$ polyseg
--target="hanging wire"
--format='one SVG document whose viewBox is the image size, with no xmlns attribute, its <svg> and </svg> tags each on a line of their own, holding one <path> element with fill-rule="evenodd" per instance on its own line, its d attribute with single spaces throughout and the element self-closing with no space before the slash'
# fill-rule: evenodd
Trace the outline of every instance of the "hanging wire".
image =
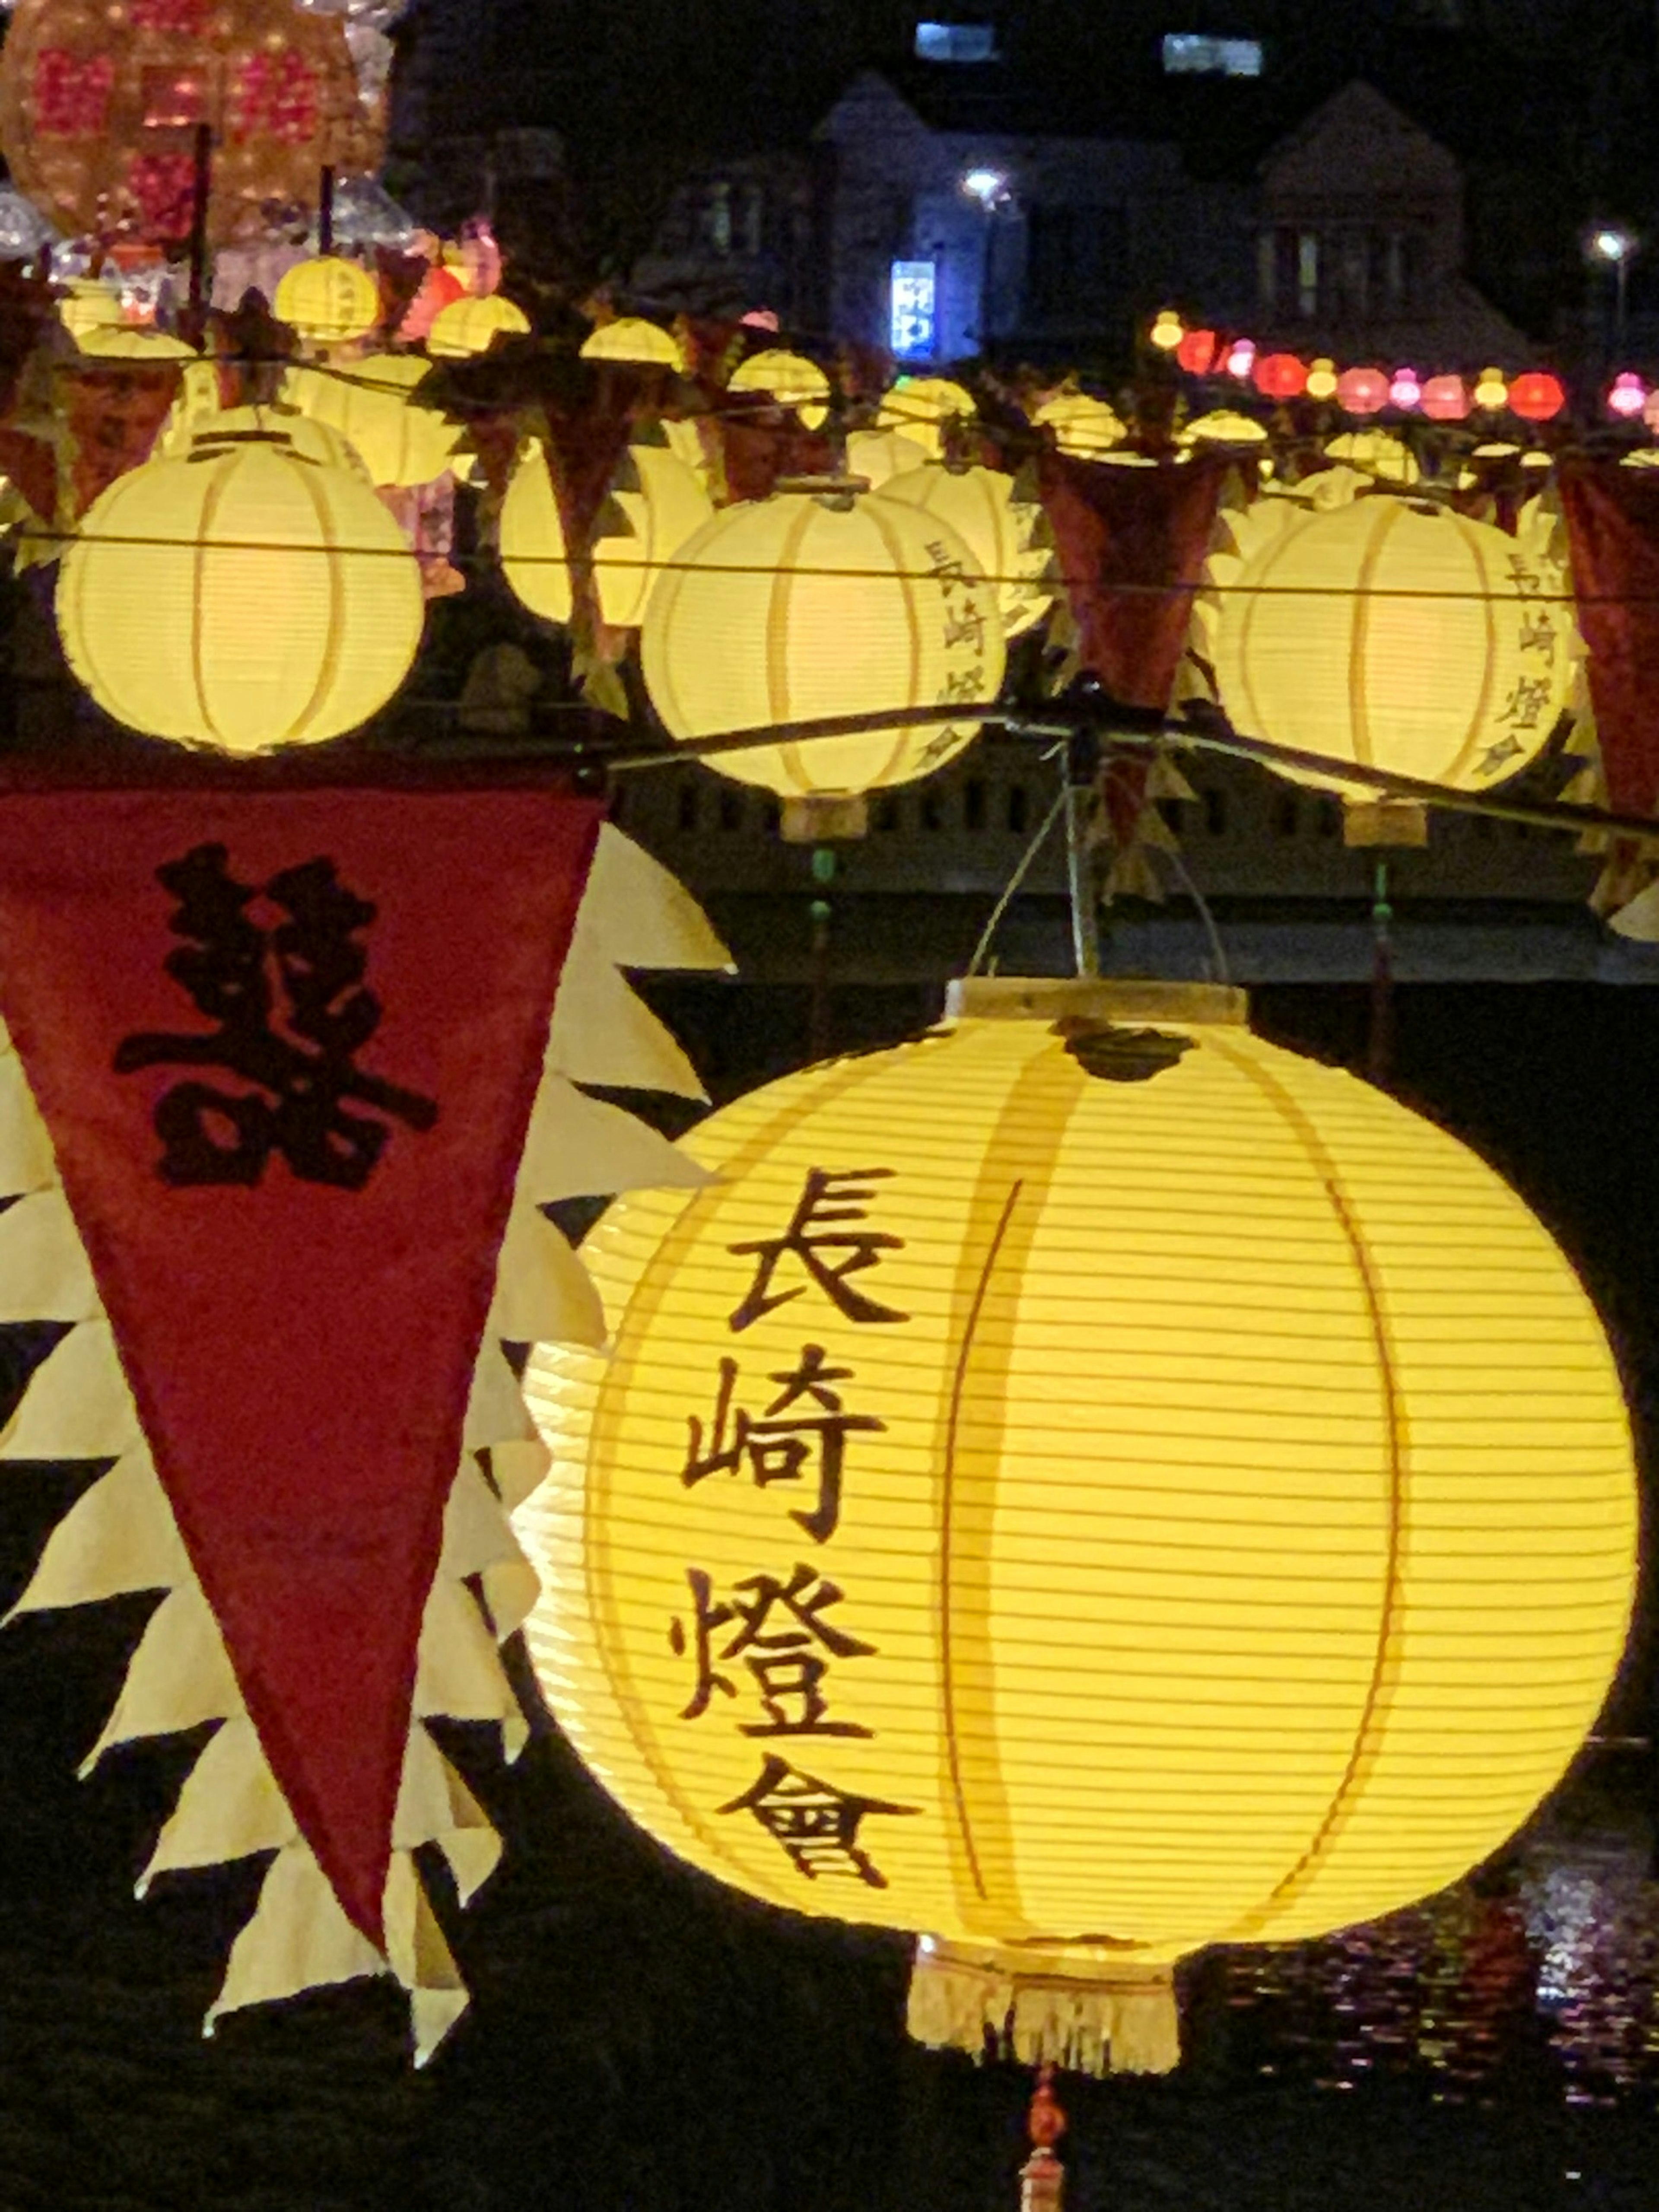
<svg viewBox="0 0 1659 2212">
<path fill-rule="evenodd" d="M 1045 817 L 1028 845 L 992 912 L 976 945 L 966 972 L 969 980 L 978 975 L 1003 918 L 1022 887 L 1042 847 L 1066 809 L 1070 786 L 1063 783 Z M 1053 750 L 1042 756 L 1046 760 L 1055 757 Z"/>
</svg>

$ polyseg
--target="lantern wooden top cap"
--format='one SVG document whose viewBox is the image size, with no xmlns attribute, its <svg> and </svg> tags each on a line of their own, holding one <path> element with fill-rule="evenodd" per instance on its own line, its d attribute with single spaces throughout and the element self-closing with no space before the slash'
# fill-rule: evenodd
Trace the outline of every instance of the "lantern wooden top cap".
<svg viewBox="0 0 1659 2212">
<path fill-rule="evenodd" d="M 1190 1024 L 1244 1026 L 1248 1020 L 1248 994 L 1243 989 L 1216 985 L 1146 980 L 998 977 L 957 978 L 948 984 L 945 1012 L 948 1018 L 1056 1020 L 1079 1017 L 1111 1022 L 1163 1020 Z"/>
</svg>

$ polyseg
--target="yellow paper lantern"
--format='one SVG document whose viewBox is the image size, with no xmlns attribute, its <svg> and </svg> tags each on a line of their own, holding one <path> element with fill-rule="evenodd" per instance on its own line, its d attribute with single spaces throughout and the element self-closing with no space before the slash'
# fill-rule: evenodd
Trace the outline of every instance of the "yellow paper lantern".
<svg viewBox="0 0 1659 2212">
<path fill-rule="evenodd" d="M 726 508 L 684 545 L 649 599 L 641 634 L 641 670 L 653 702 L 671 736 L 680 741 L 810 719 L 988 700 L 1003 678 L 1006 647 L 996 599 L 971 551 L 945 522 L 889 501 L 792 493 Z M 913 780 L 952 757 L 973 739 L 978 722 L 900 726 L 875 734 L 738 752 L 712 762 L 722 773 L 792 798 L 854 794 Z"/>
<path fill-rule="evenodd" d="M 804 428 L 813 431 L 826 421 L 830 388 L 829 379 L 817 364 L 804 356 L 784 349 L 767 349 L 746 358 L 733 373 L 726 387 L 731 392 L 769 393 L 779 406 L 794 410 Z"/>
<path fill-rule="evenodd" d="M 381 354 L 356 362 L 347 370 L 296 367 L 287 372 L 283 386 L 283 402 L 337 432 L 353 445 L 372 483 L 390 487 L 416 486 L 434 481 L 449 468 L 461 428 L 438 410 L 418 404 L 418 388 L 433 374 L 432 364 L 419 356 Z"/>
<path fill-rule="evenodd" d="M 98 279 L 73 279 L 58 305 L 58 319 L 80 345 L 92 331 L 117 328 L 124 325 L 125 319 L 120 295 L 113 288 Z"/>
<path fill-rule="evenodd" d="M 1323 448 L 1328 458 L 1381 482 L 1407 488 L 1419 482 L 1419 466 L 1409 447 L 1399 436 L 1378 428 L 1339 434 L 1327 441 Z"/>
<path fill-rule="evenodd" d="M 1338 388 L 1339 380 L 1333 361 L 1328 357 L 1316 357 L 1312 363 L 1307 377 L 1304 390 L 1310 398 L 1318 401 L 1325 401 L 1334 398 Z"/>
<path fill-rule="evenodd" d="M 1501 370 L 1494 367 L 1488 367 L 1482 371 L 1474 387 L 1473 398 L 1475 408 L 1490 411 L 1497 411 L 1504 408 L 1508 399 L 1508 384 Z"/>
<path fill-rule="evenodd" d="M 1634 1581 L 1637 1505 L 1631 1441 L 1613 1354 L 1572 1267 L 1518 1197 L 1463 1146 L 1368 1085 L 1251 1036 L 1233 993 L 1007 984 L 979 988 L 942 1036 L 794 1074 L 714 1115 L 684 1141 L 715 1179 L 702 1190 L 626 1197 L 583 1246 L 615 1335 L 611 1355 L 537 1346 L 526 1387 L 553 1470 L 517 1518 L 544 1584 L 527 1631 L 535 1669 L 564 1729 L 603 1783 L 662 1844 L 769 1903 L 914 1931 L 923 1938 L 911 2021 L 927 2040 L 977 2039 L 1017 1998 L 1059 2034 L 1086 2064 L 1114 2015 L 1088 1994 L 1212 1943 L 1297 1940 L 1376 1917 L 1442 1888 L 1506 1840 L 1562 1775 L 1595 1719 L 1623 1648 Z"/>
<path fill-rule="evenodd" d="M 1165 308 L 1159 311 L 1150 328 L 1149 336 L 1151 343 L 1163 351 L 1173 351 L 1180 343 L 1186 328 L 1181 318 L 1173 309 Z"/>
<path fill-rule="evenodd" d="M 374 279 L 361 264 L 337 256 L 322 256 L 300 262 L 287 270 L 277 283 L 272 310 L 277 320 L 287 325 L 307 343 L 323 346 L 345 343 L 366 336 L 380 319 L 380 293 Z"/>
<path fill-rule="evenodd" d="M 1186 424 L 1177 434 L 1177 447 L 1190 450 L 1207 446 L 1251 447 L 1266 444 L 1268 432 L 1261 422 L 1235 410 L 1214 410 L 1197 416 Z"/>
<path fill-rule="evenodd" d="M 498 337 L 527 335 L 532 328 L 526 314 L 514 302 L 497 294 L 481 297 L 470 296 L 454 301 L 441 310 L 433 321 L 426 342 L 428 354 L 438 358 L 465 358 L 488 352 Z"/>
<path fill-rule="evenodd" d="M 882 399 L 873 422 L 878 429 L 896 431 L 923 447 L 929 459 L 939 459 L 944 451 L 945 432 L 953 424 L 972 423 L 977 412 L 974 397 L 960 384 L 944 377 L 900 378 Z"/>
<path fill-rule="evenodd" d="M 1577 651 L 1563 567 L 1551 556 L 1551 522 L 1529 507 L 1515 537 L 1443 508 L 1426 510 L 1395 496 L 1375 494 L 1310 514 L 1271 500 L 1234 524 L 1238 553 L 1212 556 L 1209 573 L 1216 597 L 1199 615 L 1224 709 L 1240 731 L 1278 744 L 1463 789 L 1493 788 L 1541 751 L 1573 694 Z M 1344 790 L 1339 776 L 1308 780 Z M 1350 783 L 1346 796 L 1375 795 Z"/>
<path fill-rule="evenodd" d="M 1121 420 L 1107 403 L 1079 392 L 1058 394 L 1036 409 L 1030 417 L 1035 426 L 1052 429 L 1059 451 L 1073 458 L 1094 460 L 1104 457 L 1127 435 Z"/>
<path fill-rule="evenodd" d="M 964 541 L 996 590 L 1006 638 L 1012 640 L 1040 621 L 1053 602 L 1054 592 L 1041 580 L 1054 567 L 1052 547 L 1034 541 L 1042 514 L 1037 502 L 1016 497 L 1014 480 L 1006 473 L 983 467 L 954 468 L 939 461 L 891 477 L 876 495 L 940 518 Z"/>
<path fill-rule="evenodd" d="M 864 480 L 874 489 L 879 489 L 895 475 L 922 466 L 930 459 L 926 447 L 898 430 L 868 430 L 850 433 L 846 442 L 846 466 L 849 477 Z"/>
<path fill-rule="evenodd" d="M 683 350 L 672 333 L 642 318 L 623 316 L 594 328 L 580 348 L 581 358 L 669 368 L 679 372 L 684 367 Z"/>
<path fill-rule="evenodd" d="M 246 410 L 210 417 L 194 434 L 188 459 L 155 459 L 120 478 L 94 503 L 63 561 L 56 606 L 59 632 L 71 669 L 100 705 L 117 720 L 149 735 L 243 754 L 319 741 L 358 728 L 396 692 L 410 669 L 422 635 L 423 605 L 419 568 L 392 518 L 361 474 L 311 457 L 331 434 L 302 421 L 291 431 L 271 412 Z"/>
<path fill-rule="evenodd" d="M 714 515 L 714 504 L 697 475 L 666 447 L 640 445 L 629 448 L 623 478 L 610 494 L 625 527 L 618 532 L 604 532 L 592 547 L 594 578 L 602 619 L 618 628 L 638 628 L 651 592 L 667 564 Z"/>
<path fill-rule="evenodd" d="M 122 324 L 94 325 L 80 332 L 76 341 L 81 353 L 89 358 L 158 364 L 200 360 L 192 347 L 171 334 L 145 326 Z"/>
<path fill-rule="evenodd" d="M 539 441 L 531 441 L 522 449 L 510 477 L 500 517 L 499 547 L 502 571 L 515 596 L 532 613 L 555 623 L 569 623 L 574 607 L 562 519 L 550 476 L 545 447 Z"/>
</svg>

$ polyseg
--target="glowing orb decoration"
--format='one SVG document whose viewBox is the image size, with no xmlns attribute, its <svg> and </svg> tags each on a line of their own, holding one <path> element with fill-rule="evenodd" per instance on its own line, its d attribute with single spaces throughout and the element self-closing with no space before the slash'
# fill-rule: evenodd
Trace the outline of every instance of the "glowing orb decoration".
<svg viewBox="0 0 1659 2212">
<path fill-rule="evenodd" d="M 641 635 L 641 668 L 651 698 L 670 735 L 679 741 L 842 714 L 974 703 L 994 697 L 1003 676 L 1006 647 L 995 590 L 986 584 L 972 551 L 944 520 L 887 498 L 784 494 L 725 509 L 681 548 L 647 603 Z M 848 795 L 911 781 L 954 757 L 977 734 L 976 719 L 738 752 L 711 762 L 722 773 L 791 797 Z"/>
<path fill-rule="evenodd" d="M 0 60 L 0 141 L 15 180 L 42 214 L 70 237 L 119 232 L 158 243 L 184 240 L 192 228 L 197 134 L 205 126 L 214 142 L 208 229 L 216 245 L 269 230 L 274 217 L 313 209 L 325 166 L 350 176 L 378 168 L 382 136 L 375 113 L 363 105 L 345 25 L 338 15 L 270 0 L 18 0 Z"/>
<path fill-rule="evenodd" d="M 684 366 L 683 349 L 672 333 L 641 317 L 621 317 L 595 327 L 580 348 L 581 358 L 666 368 L 679 372 Z"/>
<path fill-rule="evenodd" d="M 284 274 L 277 284 L 273 311 L 277 319 L 289 326 L 305 343 L 320 346 L 342 344 L 365 337 L 380 319 L 380 289 L 370 273 L 360 264 L 337 256 L 320 256 L 297 264 Z"/>
<path fill-rule="evenodd" d="M 813 361 L 783 349 L 768 349 L 747 357 L 734 371 L 726 386 L 729 392 L 769 394 L 779 406 L 793 410 L 805 429 L 819 428 L 829 416 L 830 380 Z"/>
<path fill-rule="evenodd" d="M 1036 427 L 1052 431 L 1058 451 L 1073 459 L 1100 459 L 1127 437 L 1126 426 L 1108 403 L 1080 392 L 1057 394 L 1036 408 L 1030 418 Z"/>
<path fill-rule="evenodd" d="M 1208 574 L 1214 589 L 1197 617 L 1227 714 L 1240 730 L 1280 744 L 1463 789 L 1491 789 L 1516 774 L 1543 749 L 1573 693 L 1578 657 L 1566 573 L 1553 552 L 1554 524 L 1533 503 L 1523 510 L 1516 536 L 1443 509 L 1425 510 L 1402 498 L 1376 494 L 1310 514 L 1276 500 L 1236 520 L 1236 551 L 1212 555 Z M 1342 790 L 1338 776 L 1311 780 Z"/>
<path fill-rule="evenodd" d="M 593 545 L 593 578 L 602 620 L 617 628 L 638 628 L 658 580 L 685 544 L 714 517 L 714 505 L 701 477 L 666 447 L 639 445 L 629 447 L 621 476 L 610 495 L 622 528 L 599 532 Z"/>
<path fill-rule="evenodd" d="M 296 367 L 287 373 L 283 387 L 283 400 L 314 421 L 338 432 L 356 450 L 370 480 L 379 486 L 409 487 L 433 482 L 451 466 L 461 427 L 418 400 L 419 387 L 433 374 L 431 362 L 412 355 L 373 355 L 351 363 L 349 368 Z"/>
<path fill-rule="evenodd" d="M 532 326 L 528 318 L 518 305 L 498 293 L 483 297 L 465 295 L 441 308 L 433 319 L 426 340 L 428 353 L 434 357 L 460 359 L 487 353 L 500 337 L 529 335 Z"/>
<path fill-rule="evenodd" d="M 629 1194 L 583 1245 L 615 1336 L 611 1355 L 538 1346 L 525 1382 L 554 1470 L 516 1517 L 544 1582 L 527 1632 L 536 1673 L 565 1731 L 599 1778 L 658 1840 L 698 1867 L 772 1904 L 917 1933 L 912 2021 L 929 2039 L 971 2042 L 1001 2017 L 952 2003 L 979 1978 L 1000 2004 L 1024 1978 L 1060 1990 L 1086 2064 L 1090 1987 L 1217 1943 L 1298 1940 L 1374 1918 L 1443 1887 L 1503 1844 L 1560 1778 L 1595 1720 L 1623 1649 L 1634 1588 L 1638 1504 L 1631 1438 L 1613 1352 L 1573 1268 L 1522 1201 L 1472 1152 L 1370 1085 L 1251 1036 L 1232 992 L 1006 984 L 975 992 L 942 1036 L 796 1073 L 714 1115 L 684 1144 L 715 1178 L 701 1191 Z M 1037 1018 L 996 1018 L 1023 994 Z"/>
<path fill-rule="evenodd" d="M 1039 622 L 1053 603 L 1054 588 L 1042 580 L 1054 569 L 1054 548 L 1041 542 L 1042 508 L 1036 501 L 1018 496 L 1014 478 L 1001 471 L 979 466 L 957 468 L 937 461 L 890 477 L 876 495 L 942 519 L 969 548 L 988 580 L 994 585 L 1006 637 L 1012 641 Z"/>
<path fill-rule="evenodd" d="M 539 441 L 532 441 L 522 449 L 511 475 L 500 515 L 499 547 L 502 572 L 514 593 L 528 611 L 547 621 L 562 624 L 571 621 L 574 602 L 565 532 L 544 447 Z"/>
<path fill-rule="evenodd" d="M 294 434 L 252 409 L 213 416 L 193 434 L 188 458 L 153 459 L 119 479 L 94 503 L 64 559 L 56 601 L 59 634 L 72 671 L 101 708 L 135 731 L 241 755 L 319 741 L 361 727 L 397 690 L 410 670 L 422 633 L 423 604 L 419 568 L 393 520 L 362 474 L 313 457 L 327 434 L 303 422 Z"/>
</svg>

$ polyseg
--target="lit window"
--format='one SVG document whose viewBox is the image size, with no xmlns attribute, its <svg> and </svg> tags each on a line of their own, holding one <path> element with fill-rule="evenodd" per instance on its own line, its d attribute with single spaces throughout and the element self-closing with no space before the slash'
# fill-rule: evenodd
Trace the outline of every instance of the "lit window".
<svg viewBox="0 0 1659 2212">
<path fill-rule="evenodd" d="M 1250 77 L 1261 76 L 1263 68 L 1263 48 L 1260 40 L 1224 38 L 1207 34 L 1185 33 L 1164 35 L 1162 50 L 1164 73 L 1206 74 Z"/>
<path fill-rule="evenodd" d="M 951 23 L 926 21 L 916 24 L 914 51 L 919 58 L 934 63 L 966 64 L 989 62 L 996 58 L 994 27 L 991 25 Z"/>
<path fill-rule="evenodd" d="M 890 349 L 898 360 L 932 360 L 935 346 L 937 288 L 934 261 L 895 260 L 891 265 L 890 288 Z"/>
</svg>

